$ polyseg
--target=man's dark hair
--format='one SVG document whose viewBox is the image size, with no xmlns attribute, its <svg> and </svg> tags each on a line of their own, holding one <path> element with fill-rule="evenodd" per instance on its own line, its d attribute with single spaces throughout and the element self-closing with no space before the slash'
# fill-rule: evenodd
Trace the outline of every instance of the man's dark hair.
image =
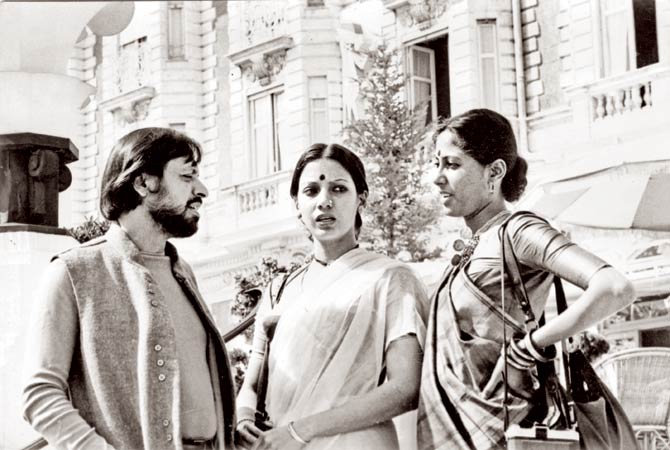
<svg viewBox="0 0 670 450">
<path fill-rule="evenodd" d="M 112 221 L 116 221 L 124 213 L 134 209 L 141 203 L 141 199 L 132 185 L 136 177 L 144 173 L 162 178 L 165 165 L 171 160 L 182 157 L 186 157 L 187 161 L 200 162 L 202 151 L 200 145 L 189 137 L 172 129 L 152 127 L 135 130 L 122 137 L 113 148 L 108 159 L 102 178 L 100 208 L 104 217 Z"/>
</svg>

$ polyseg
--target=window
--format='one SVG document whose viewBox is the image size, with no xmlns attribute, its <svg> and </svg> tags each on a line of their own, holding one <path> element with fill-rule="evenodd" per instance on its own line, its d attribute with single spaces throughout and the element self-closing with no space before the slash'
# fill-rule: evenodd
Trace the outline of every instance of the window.
<svg viewBox="0 0 670 450">
<path fill-rule="evenodd" d="M 310 138 L 311 142 L 318 142 L 325 143 L 329 141 L 328 104 L 328 88 L 327 79 L 324 75 L 317 77 L 308 77 L 310 119 Z"/>
<path fill-rule="evenodd" d="M 282 170 L 281 153 L 286 137 L 285 122 L 281 119 L 282 113 L 286 113 L 285 96 L 282 91 L 275 91 L 250 98 L 250 121 L 252 154 L 251 167 L 251 178 L 260 177 L 277 171 Z"/>
<path fill-rule="evenodd" d="M 118 46 L 117 89 L 118 93 L 125 93 L 147 85 L 149 81 L 149 58 L 147 42 L 147 37 L 145 36 Z"/>
<path fill-rule="evenodd" d="M 612 76 L 649 65 L 658 62 L 658 47 L 656 27 L 656 17 L 655 0 L 601 0 L 604 76 Z"/>
<path fill-rule="evenodd" d="M 428 124 L 439 117 L 446 119 L 451 115 L 448 45 L 448 35 L 444 34 L 433 39 L 421 42 L 421 44 L 407 47 L 406 56 L 406 64 L 408 75 L 409 104 L 415 110 L 420 109 L 419 113 L 425 115 L 425 123 Z"/>
<path fill-rule="evenodd" d="M 185 59 L 185 41 L 184 24 L 183 1 L 168 1 L 168 55 L 169 59 Z"/>
<path fill-rule="evenodd" d="M 479 53 L 480 103 L 482 107 L 497 110 L 499 106 L 498 71 L 498 58 L 495 20 L 482 20 L 477 22 L 477 30 Z"/>
<path fill-rule="evenodd" d="M 420 46 L 411 46 L 408 53 L 409 79 L 410 84 L 409 95 L 410 106 L 416 110 L 419 108 L 426 114 L 426 124 L 437 118 L 437 108 L 435 78 L 435 51 L 429 48 Z"/>
</svg>

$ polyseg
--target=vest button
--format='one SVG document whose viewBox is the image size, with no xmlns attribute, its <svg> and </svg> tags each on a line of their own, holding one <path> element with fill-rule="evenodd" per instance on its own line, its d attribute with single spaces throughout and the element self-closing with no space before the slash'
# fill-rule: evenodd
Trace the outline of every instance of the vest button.
<svg viewBox="0 0 670 450">
<path fill-rule="evenodd" d="M 161 374 L 158 375 L 158 379 L 161 383 L 162 382 L 166 380 L 166 375 L 161 373 Z"/>
<path fill-rule="evenodd" d="M 164 419 L 162 422 L 162 424 L 164 427 L 168 427 L 170 422 L 168 419 Z"/>
<path fill-rule="evenodd" d="M 167 441 L 170 442 L 171 442 L 173 438 L 172 435 L 173 434 L 168 434 L 167 437 Z"/>
<path fill-rule="evenodd" d="M 156 352 L 160 352 L 162 350 L 162 346 L 160 344 L 156 344 L 154 348 L 154 349 Z"/>
<path fill-rule="evenodd" d="M 158 306 L 158 301 L 156 300 L 151 300 L 151 306 L 156 307 Z"/>
<path fill-rule="evenodd" d="M 160 359 L 158 360 L 157 361 L 157 365 L 160 367 L 164 366 L 164 360 Z"/>
</svg>

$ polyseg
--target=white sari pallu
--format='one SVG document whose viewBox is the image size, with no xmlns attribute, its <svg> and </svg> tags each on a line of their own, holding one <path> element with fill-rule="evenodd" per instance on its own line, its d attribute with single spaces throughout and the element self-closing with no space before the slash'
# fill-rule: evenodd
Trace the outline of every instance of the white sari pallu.
<svg viewBox="0 0 670 450">
<path fill-rule="evenodd" d="M 317 287 L 306 289 L 298 295 L 282 298 L 277 308 L 280 318 L 271 345 L 269 360 L 269 379 L 267 395 L 267 409 L 275 426 L 284 426 L 292 421 L 339 406 L 352 398 L 375 389 L 382 381 L 386 349 L 393 340 L 406 334 L 415 334 L 422 346 L 426 328 L 422 317 L 426 316 L 427 302 L 422 284 L 406 266 L 387 257 L 356 249 L 347 253 L 327 267 Z M 333 436 L 314 438 L 305 448 L 312 450 L 389 450 L 398 449 L 398 440 L 393 421 L 389 420 L 365 429 Z M 302 282 L 298 276 L 294 283 Z"/>
</svg>

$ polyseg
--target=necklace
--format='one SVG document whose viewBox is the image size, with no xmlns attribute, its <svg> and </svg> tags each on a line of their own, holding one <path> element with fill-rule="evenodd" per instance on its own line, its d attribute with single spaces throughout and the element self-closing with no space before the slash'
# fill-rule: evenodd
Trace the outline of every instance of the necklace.
<svg viewBox="0 0 670 450">
<path fill-rule="evenodd" d="M 312 260 L 324 267 L 328 266 L 338 259 L 339 257 L 330 261 L 324 261 L 320 259 L 319 259 L 314 255 L 312 255 Z M 359 248 L 359 244 L 356 244 L 356 245 L 339 256 L 341 256 L 349 252 L 354 249 Z"/>
<path fill-rule="evenodd" d="M 453 244 L 453 249 L 459 253 L 452 256 L 451 263 L 452 265 L 462 267 L 469 261 L 480 240 L 480 235 L 492 227 L 501 216 L 508 214 L 508 210 L 504 209 L 496 214 L 483 225 L 465 242 L 461 239 L 457 239 Z"/>
</svg>

